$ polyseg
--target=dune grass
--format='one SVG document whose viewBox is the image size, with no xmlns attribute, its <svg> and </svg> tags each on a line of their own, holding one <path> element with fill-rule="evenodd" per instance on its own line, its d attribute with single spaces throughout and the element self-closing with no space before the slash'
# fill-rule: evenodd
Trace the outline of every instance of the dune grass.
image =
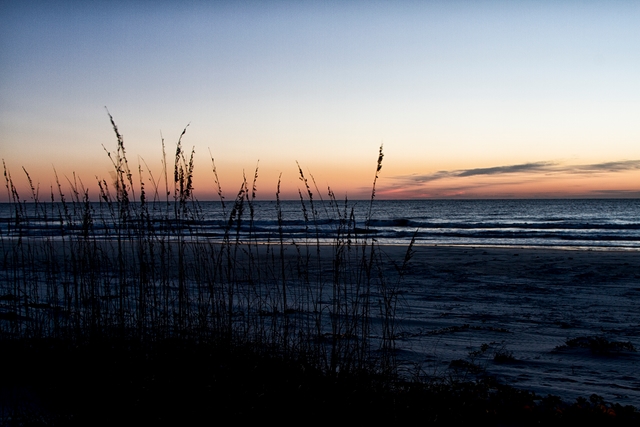
<svg viewBox="0 0 640 427">
<path fill-rule="evenodd" d="M 302 239 L 287 238 L 279 181 L 274 194 L 277 229 L 266 241 L 255 232 L 258 167 L 250 180 L 243 179 L 233 200 L 225 200 L 212 155 L 212 172 L 222 214 L 215 237 L 192 225 L 204 221 L 205 213 L 193 190 L 194 151 L 183 150 L 184 129 L 177 142 L 171 166 L 162 140 L 162 172 L 155 177 L 144 161 L 133 170 L 127 158 L 124 141 L 113 119 L 109 114 L 117 143 L 115 151 L 104 150 L 112 162 L 113 180 L 98 180 L 92 190 L 74 175 L 63 185 L 59 178 L 45 198 L 24 169 L 31 193 L 22 199 L 7 166 L 3 164 L 11 216 L 0 238 L 3 256 L 0 277 L 0 339 L 5 357 L 5 395 L 0 396 L 0 418 L 8 425 L 81 425 L 106 423 L 173 425 L 209 423 L 225 414 L 235 419 L 278 420 L 332 415 L 346 421 L 454 423 L 501 422 L 509 425 L 600 420 L 632 424 L 638 421 L 637 411 L 603 403 L 597 398 L 571 405 L 500 385 L 485 377 L 475 381 L 407 381 L 399 376 L 395 348 L 399 325 L 399 289 L 411 259 L 413 240 L 393 270 L 368 226 L 383 158 L 382 146 L 378 153 L 367 218 L 356 218 L 354 204 L 347 199 L 340 201 L 329 188 L 325 197 L 299 165 L 299 209 L 305 227 Z M 328 221 L 333 227 L 330 242 L 321 236 L 320 227 Z"/>
<path fill-rule="evenodd" d="M 61 338 L 81 341 L 108 338 L 135 339 L 141 341 L 181 337 L 203 342 L 212 341 L 254 345 L 263 350 L 304 358 L 313 366 L 333 375 L 364 370 L 394 374 L 394 332 L 400 275 L 392 279 L 382 272 L 380 249 L 372 236 L 357 229 L 353 206 L 349 201 L 339 202 L 329 188 L 326 201 L 300 166 L 300 209 L 305 221 L 306 236 L 300 241 L 288 241 L 283 234 L 283 218 L 278 181 L 275 213 L 280 229 L 267 244 L 253 237 L 258 168 L 250 184 L 245 177 L 233 201 L 225 201 L 212 157 L 213 171 L 224 218 L 221 237 L 200 236 L 190 225 L 204 220 L 204 212 L 193 192 L 194 151 L 185 151 L 182 143 L 186 127 L 177 142 L 171 171 L 162 140 L 162 172 L 157 179 L 143 161 L 134 172 L 127 157 L 124 141 L 113 118 L 109 115 L 117 143 L 115 151 L 104 149 L 113 166 L 112 181 L 98 180 L 95 191 L 75 176 L 67 180 L 68 194 L 59 179 L 45 202 L 25 169 L 31 190 L 28 201 L 21 198 L 6 164 L 3 169 L 12 215 L 5 234 L 0 236 L 3 252 L 3 276 L 0 285 L 0 332 L 4 338 Z M 329 217 L 335 225 L 331 243 L 321 241 L 318 222 Z M 384 154 L 380 146 L 370 203 L 374 203 L 376 183 Z M 37 235 L 40 223 L 57 230 L 54 234 Z"/>
</svg>

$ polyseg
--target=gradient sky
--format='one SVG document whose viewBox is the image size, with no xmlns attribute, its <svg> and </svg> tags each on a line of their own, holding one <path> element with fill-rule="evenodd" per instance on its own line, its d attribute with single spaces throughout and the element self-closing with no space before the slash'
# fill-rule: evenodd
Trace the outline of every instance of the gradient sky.
<svg viewBox="0 0 640 427">
<path fill-rule="evenodd" d="M 96 197 L 96 177 L 109 180 L 111 164 L 102 146 L 113 152 L 117 143 L 104 106 L 108 108 L 124 138 L 130 163 L 135 168 L 142 157 L 157 179 L 161 174 L 161 134 L 171 154 L 182 130 L 189 124 L 183 143 L 187 149 L 195 147 L 195 191 L 200 200 L 216 198 L 209 149 L 215 159 L 225 196 L 232 199 L 241 184 L 243 171 L 251 178 L 259 160 L 258 197 L 273 200 L 281 172 L 283 198 L 296 198 L 299 186 L 296 160 L 323 192 L 329 184 L 338 197 L 369 198 L 380 143 L 384 143 L 384 160 L 376 195 L 381 198 L 584 197 L 640 197 L 640 1 L 549 1 L 299 2 L 289 1 L 179 2 L 161 1 L 59 2 L 0 1 L 0 152 L 23 199 L 28 199 L 24 166 L 47 199 L 53 182 L 54 166 L 64 186 L 75 173 Z"/>
</svg>

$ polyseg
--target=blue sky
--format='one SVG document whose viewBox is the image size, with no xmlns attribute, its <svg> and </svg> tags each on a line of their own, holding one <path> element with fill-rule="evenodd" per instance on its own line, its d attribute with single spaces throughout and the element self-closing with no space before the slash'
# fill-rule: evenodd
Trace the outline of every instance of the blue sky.
<svg viewBox="0 0 640 427">
<path fill-rule="evenodd" d="M 637 194 L 640 176 L 635 161 L 640 159 L 640 4 L 635 2 L 498 2 L 188 2 L 5 2 L 0 3 L 0 154 L 17 182 L 23 165 L 46 191 L 52 183 L 52 167 L 66 177 L 75 172 L 87 183 L 109 176 L 110 164 L 102 148 L 115 149 L 115 139 L 104 106 L 109 109 L 124 136 L 130 160 L 136 164 L 140 155 L 158 177 L 161 134 L 170 152 L 183 128 L 190 123 L 183 142 L 196 150 L 196 194 L 204 200 L 213 196 L 210 149 L 226 190 L 234 194 L 244 171 L 250 176 L 260 160 L 259 194 L 272 199 L 279 173 L 283 175 L 283 192 L 295 197 L 298 185 L 296 161 L 315 177 L 321 189 L 329 185 L 338 192 L 365 198 L 372 180 L 379 145 L 384 142 L 385 160 L 378 194 L 382 197 L 552 197 Z M 454 171 L 495 170 L 492 174 L 463 174 Z M 553 168 L 517 168 L 529 164 L 554 164 Z M 586 167 L 621 162 L 625 168 Z"/>
</svg>

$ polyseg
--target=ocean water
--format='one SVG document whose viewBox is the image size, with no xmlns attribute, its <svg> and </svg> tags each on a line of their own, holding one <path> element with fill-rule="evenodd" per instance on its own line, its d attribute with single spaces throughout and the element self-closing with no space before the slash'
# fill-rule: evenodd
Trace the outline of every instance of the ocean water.
<svg viewBox="0 0 640 427">
<path fill-rule="evenodd" d="M 262 242 L 279 240 L 281 235 L 285 241 L 320 241 L 328 244 L 335 238 L 341 223 L 350 225 L 351 230 L 361 237 L 373 238 L 382 244 L 407 245 L 414 236 L 416 245 L 512 246 L 550 247 L 572 249 L 586 248 L 604 250 L 640 250 L 640 199 L 595 199 L 519 200 L 410 200 L 340 201 L 333 203 L 325 200 L 283 201 L 279 205 L 274 201 L 255 201 L 234 207 L 232 203 L 204 202 L 189 204 L 187 213 L 177 214 L 174 204 L 159 203 L 146 205 L 150 220 L 145 226 L 159 233 L 184 235 L 208 239 L 222 239 L 225 235 Z M 82 233 L 86 225 L 85 206 L 79 203 L 63 206 L 59 203 L 14 205 L 5 203 L 0 205 L 0 233 L 6 237 L 21 235 L 32 237 Z M 118 207 L 92 202 L 89 207 L 93 236 L 108 238 L 114 233 L 114 226 L 118 221 Z M 140 216 L 140 205 L 132 203 L 129 207 L 130 215 L 123 220 L 134 228 Z"/>
</svg>

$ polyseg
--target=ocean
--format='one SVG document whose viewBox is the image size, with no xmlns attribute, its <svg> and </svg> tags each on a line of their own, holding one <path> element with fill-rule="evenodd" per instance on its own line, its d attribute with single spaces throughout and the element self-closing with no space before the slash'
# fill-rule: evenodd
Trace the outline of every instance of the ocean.
<svg viewBox="0 0 640 427">
<path fill-rule="evenodd" d="M 188 211 L 178 214 L 174 203 L 147 203 L 149 221 L 145 227 L 153 227 L 155 233 L 173 234 L 179 230 L 183 235 L 215 240 L 226 236 L 259 242 L 280 241 L 318 241 L 329 244 L 335 238 L 341 224 L 349 224 L 357 236 L 373 238 L 380 244 L 407 245 L 414 237 L 416 245 L 446 245 L 503 247 L 541 247 L 565 249 L 640 250 L 640 199 L 526 199 L 504 200 L 415 200 L 331 201 L 292 201 L 256 201 L 239 205 L 227 202 L 224 206 L 219 202 L 199 202 L 187 205 Z M 82 203 L 68 204 L 66 208 L 60 203 L 35 204 L 27 203 L 21 205 L 2 203 L 0 207 L 0 233 L 6 237 L 19 235 L 32 237 L 82 233 L 86 207 Z M 89 203 L 89 209 L 94 235 L 106 238 L 114 234 L 113 208 L 104 203 Z M 133 213 L 140 209 L 140 204 L 131 203 Z M 123 218 L 133 225 L 136 220 Z"/>
</svg>

